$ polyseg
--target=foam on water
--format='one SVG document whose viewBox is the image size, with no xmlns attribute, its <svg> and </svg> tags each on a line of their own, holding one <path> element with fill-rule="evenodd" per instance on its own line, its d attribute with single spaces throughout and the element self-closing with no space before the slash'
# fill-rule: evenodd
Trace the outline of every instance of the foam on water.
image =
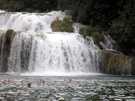
<svg viewBox="0 0 135 101">
<path fill-rule="evenodd" d="M 101 75 L 105 75 L 101 73 L 92 73 L 91 71 L 91 73 L 77 72 L 69 72 L 71 73 L 67 72 L 56 72 L 50 71 L 52 72 L 36 72 L 28 73 L 30 72 L 26 73 L 22 73 L 21 76 L 72 76 L 76 77 L 81 76 L 88 76 Z"/>
<path fill-rule="evenodd" d="M 60 11 L 54 11 L 47 13 L 30 13 L 14 12 L 15 13 L 0 11 L 0 28 L 3 29 L 14 29 L 16 31 L 22 31 L 26 32 L 30 31 L 37 32 L 52 32 L 51 25 L 52 22 L 57 18 L 61 19 L 62 20 L 65 15 L 66 14 Z"/>
</svg>

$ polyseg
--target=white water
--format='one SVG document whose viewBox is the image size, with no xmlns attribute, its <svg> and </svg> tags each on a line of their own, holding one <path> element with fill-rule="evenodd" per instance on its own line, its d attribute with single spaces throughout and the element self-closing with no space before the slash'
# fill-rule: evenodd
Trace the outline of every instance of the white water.
<svg viewBox="0 0 135 101">
<path fill-rule="evenodd" d="M 76 33 L 60 32 L 52 32 L 51 25 L 52 22 L 57 18 L 61 19 L 62 20 L 65 15 L 65 14 L 59 11 L 55 12 L 55 11 L 48 13 L 44 14 L 28 13 L 15 13 L 3 12 L 3 10 L 0 14 L 0 28 L 3 29 L 13 29 L 18 32 L 17 33 L 12 43 L 10 51 L 10 55 L 8 58 L 8 72 L 17 72 L 21 73 L 23 68 L 25 68 L 27 73 L 24 74 L 43 75 L 50 75 L 79 74 L 83 74 L 94 73 L 99 71 L 99 57 L 98 48 L 94 43 L 92 39 L 86 40 L 79 34 L 75 31 Z"/>
<path fill-rule="evenodd" d="M 3 29 L 13 29 L 17 31 L 22 31 L 26 32 L 30 31 L 37 32 L 52 32 L 51 26 L 50 28 L 52 22 L 57 18 L 61 19 L 62 20 L 65 15 L 66 14 L 60 11 L 54 11 L 47 13 L 24 13 L 20 12 L 16 13 L 18 12 L 15 13 L 0 11 L 0 28 Z"/>
</svg>

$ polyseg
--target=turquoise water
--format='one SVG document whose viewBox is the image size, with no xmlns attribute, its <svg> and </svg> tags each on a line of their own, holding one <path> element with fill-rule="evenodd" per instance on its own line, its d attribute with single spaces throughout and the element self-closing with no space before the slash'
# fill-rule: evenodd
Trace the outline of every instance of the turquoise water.
<svg viewBox="0 0 135 101">
<path fill-rule="evenodd" d="M 31 76 L 16 76 L 2 75 L 0 78 L 0 101 L 135 101 L 135 77 L 131 76 L 125 77 L 105 75 L 94 76 L 80 76 L 64 77 L 60 76 L 54 77 L 48 76 L 50 77 L 38 76 L 33 77 Z"/>
</svg>

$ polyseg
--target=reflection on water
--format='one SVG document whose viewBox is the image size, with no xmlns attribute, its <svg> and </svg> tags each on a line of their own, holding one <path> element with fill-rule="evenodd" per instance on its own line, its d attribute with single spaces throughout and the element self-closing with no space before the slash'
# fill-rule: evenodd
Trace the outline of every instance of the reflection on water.
<svg viewBox="0 0 135 101">
<path fill-rule="evenodd" d="M 76 77 L 37 77 L 39 76 L 31 77 L 30 77 L 8 76 L 4 75 L 0 77 L 0 101 L 135 101 L 135 78 L 133 77 L 125 77 L 103 76 L 86 76 L 80 77 L 82 76 Z"/>
</svg>

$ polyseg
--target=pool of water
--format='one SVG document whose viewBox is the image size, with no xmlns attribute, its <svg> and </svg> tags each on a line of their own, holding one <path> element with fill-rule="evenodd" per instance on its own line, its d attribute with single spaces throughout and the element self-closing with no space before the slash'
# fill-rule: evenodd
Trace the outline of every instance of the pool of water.
<svg viewBox="0 0 135 101">
<path fill-rule="evenodd" d="M 133 76 L 121 76 L 103 75 L 99 75 L 75 76 L 17 76 L 5 75 L 1 75 L 0 78 L 0 101 L 135 101 L 135 77 Z"/>
</svg>

